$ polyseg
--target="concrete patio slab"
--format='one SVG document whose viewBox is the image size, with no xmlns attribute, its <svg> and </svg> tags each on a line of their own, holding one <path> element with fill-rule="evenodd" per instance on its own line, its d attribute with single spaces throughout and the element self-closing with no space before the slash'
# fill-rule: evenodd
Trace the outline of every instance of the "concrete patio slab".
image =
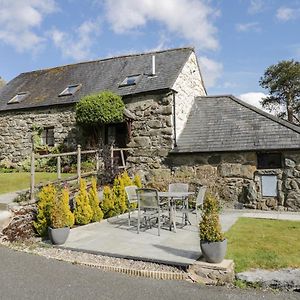
<svg viewBox="0 0 300 300">
<path fill-rule="evenodd" d="M 142 231 L 138 235 L 136 229 L 136 225 L 133 220 L 133 226 L 129 227 L 128 224 L 127 213 L 121 216 L 79 227 L 71 229 L 70 235 L 66 243 L 60 247 L 73 250 L 116 257 L 161 263 L 186 267 L 195 263 L 201 256 L 197 222 L 195 214 L 190 214 L 190 218 L 192 225 L 177 227 L 177 232 L 169 231 L 167 226 L 161 230 L 161 236 L 157 235 L 157 228 L 153 228 Z M 270 211 L 236 210 L 223 210 L 220 219 L 223 231 L 228 231 L 233 224 L 241 217 L 261 218 L 291 220 L 296 220 L 300 221 L 300 213 Z M 136 216 L 133 214 L 132 219 L 134 220 Z M 182 221 L 178 217 L 178 222 Z"/>
<path fill-rule="evenodd" d="M 128 227 L 127 214 L 106 220 L 100 222 L 78 227 L 71 230 L 70 235 L 67 241 L 62 247 L 74 250 L 130 259 L 136 259 L 146 261 L 152 261 L 160 263 L 182 266 L 192 265 L 201 255 L 197 226 L 195 226 L 195 216 L 191 217 L 194 225 L 188 225 L 181 228 L 177 227 L 177 232 L 169 231 L 167 227 L 161 230 L 161 236 L 157 235 L 157 228 L 153 228 L 142 231 L 137 235 L 136 226 Z"/>
</svg>

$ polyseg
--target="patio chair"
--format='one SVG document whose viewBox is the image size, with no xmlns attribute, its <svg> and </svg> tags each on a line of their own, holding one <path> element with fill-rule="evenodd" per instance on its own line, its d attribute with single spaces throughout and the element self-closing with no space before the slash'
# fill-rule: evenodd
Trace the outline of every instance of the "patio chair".
<svg viewBox="0 0 300 300">
<path fill-rule="evenodd" d="M 185 223 L 189 222 L 188 217 L 188 205 L 186 205 L 185 199 L 181 197 L 173 197 L 172 201 L 180 200 L 182 200 L 181 201 L 180 205 L 176 205 L 175 207 L 176 211 L 180 211 L 182 214 L 182 223 Z M 172 183 L 170 184 L 169 185 L 169 192 L 188 192 L 189 188 L 189 185 L 186 183 Z"/>
<path fill-rule="evenodd" d="M 196 213 L 196 218 L 197 222 L 198 222 L 200 218 L 199 216 L 199 212 L 202 210 L 203 206 L 204 199 L 207 188 L 206 186 L 201 186 L 199 189 L 196 199 L 195 204 L 195 208 L 194 212 Z"/>
<path fill-rule="evenodd" d="M 131 186 L 126 186 L 125 189 L 126 194 L 127 198 L 128 210 L 128 226 L 131 226 L 131 212 L 135 210 L 136 210 L 137 206 L 137 195 L 136 191 L 138 188 L 137 186 L 133 185 Z M 136 206 L 134 205 L 135 203 L 136 205 Z"/>
<path fill-rule="evenodd" d="M 137 233 L 141 232 L 140 231 L 140 225 L 141 219 L 142 217 L 144 221 L 144 225 L 151 228 L 152 226 L 152 222 L 151 224 L 152 219 L 156 219 L 158 226 L 158 236 L 160 236 L 161 218 L 161 206 L 159 200 L 158 192 L 156 189 L 152 189 L 142 188 L 143 189 L 138 189 L 136 190 L 138 202 L 138 222 Z"/>
</svg>

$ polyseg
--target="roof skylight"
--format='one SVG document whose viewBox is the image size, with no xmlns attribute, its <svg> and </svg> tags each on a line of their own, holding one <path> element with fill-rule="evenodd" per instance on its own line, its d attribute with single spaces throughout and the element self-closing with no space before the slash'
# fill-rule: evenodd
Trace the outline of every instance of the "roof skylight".
<svg viewBox="0 0 300 300">
<path fill-rule="evenodd" d="M 128 86 L 137 84 L 138 81 L 141 75 L 139 74 L 135 75 L 133 75 L 127 76 L 119 86 L 120 87 L 124 86 Z"/>
<path fill-rule="evenodd" d="M 81 84 L 73 84 L 75 85 L 70 85 L 62 91 L 59 95 L 60 96 L 68 96 L 73 95 L 81 88 Z"/>
<path fill-rule="evenodd" d="M 22 101 L 27 97 L 29 93 L 25 92 L 20 92 L 8 101 L 8 104 L 20 103 Z"/>
</svg>

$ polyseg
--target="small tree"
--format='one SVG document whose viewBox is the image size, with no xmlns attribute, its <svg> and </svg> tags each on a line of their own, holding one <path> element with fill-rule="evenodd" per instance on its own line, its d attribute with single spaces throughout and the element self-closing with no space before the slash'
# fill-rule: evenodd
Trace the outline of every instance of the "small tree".
<svg viewBox="0 0 300 300">
<path fill-rule="evenodd" d="M 49 185 L 43 187 L 39 193 L 38 196 L 37 212 L 36 221 L 33 222 L 34 227 L 39 235 L 43 237 L 47 235 L 47 230 L 51 223 L 50 216 L 50 212 L 55 202 L 57 195 L 57 191 L 53 185 L 49 184 Z"/>
<path fill-rule="evenodd" d="M 100 128 L 105 124 L 114 123 L 118 123 L 123 121 L 123 115 L 125 106 L 120 96 L 119 96 L 112 92 L 108 91 L 104 91 L 98 94 L 89 95 L 82 98 L 76 105 L 76 122 L 85 129 L 93 134 L 94 143 L 98 144 L 100 136 Z"/>
<path fill-rule="evenodd" d="M 70 197 L 69 196 L 69 191 L 67 188 L 63 188 L 62 192 L 61 197 L 57 197 L 54 201 L 54 203 L 50 212 L 51 227 L 54 228 L 72 227 L 74 224 L 74 216 L 70 209 L 69 202 Z"/>
<path fill-rule="evenodd" d="M 280 109 L 280 107 L 285 107 L 285 112 L 277 114 L 280 117 L 287 117 L 288 121 L 293 122 L 295 121 L 299 123 L 299 119 L 297 115 L 300 111 L 300 63 L 293 60 L 287 61 L 282 61 L 275 65 L 268 67 L 258 83 L 263 87 L 268 90 L 269 96 L 265 98 L 261 101 L 262 106 L 267 109 L 271 112 Z"/>
<path fill-rule="evenodd" d="M 108 186 L 104 186 L 103 193 L 102 211 L 103 211 L 105 219 L 111 217 L 115 215 L 114 206 L 114 197 L 112 189 Z"/>
<path fill-rule="evenodd" d="M 224 236 L 221 230 L 221 226 L 219 218 L 219 211 L 220 209 L 216 198 L 212 195 L 208 193 L 207 192 L 203 206 L 202 217 L 202 219 L 199 224 L 200 238 L 200 240 L 204 241 L 213 242 L 223 241 L 224 240 Z"/>
<path fill-rule="evenodd" d="M 103 220 L 103 213 L 99 205 L 100 203 L 97 191 L 97 187 L 96 180 L 97 179 L 93 178 L 91 187 L 89 191 L 89 201 L 93 214 L 91 222 L 99 222 L 102 218 Z"/>
<path fill-rule="evenodd" d="M 4 86 L 5 86 L 6 83 L 4 79 L 0 76 L 0 89 Z"/>
<path fill-rule="evenodd" d="M 115 202 L 115 209 L 117 214 L 124 213 L 127 209 L 127 200 L 126 196 L 125 187 L 133 184 L 131 179 L 126 171 L 115 178 L 114 183 L 113 190 Z"/>
<path fill-rule="evenodd" d="M 80 225 L 84 225 L 89 223 L 91 221 L 93 214 L 89 201 L 89 197 L 88 195 L 86 182 L 83 178 L 80 181 L 80 188 L 78 193 L 75 198 L 76 204 L 75 210 L 74 212 L 75 220 L 76 224 Z"/>
</svg>

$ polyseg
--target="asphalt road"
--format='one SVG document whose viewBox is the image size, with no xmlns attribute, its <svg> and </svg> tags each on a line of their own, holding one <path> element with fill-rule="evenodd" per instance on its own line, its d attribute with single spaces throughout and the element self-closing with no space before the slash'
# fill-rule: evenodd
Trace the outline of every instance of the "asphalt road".
<svg viewBox="0 0 300 300">
<path fill-rule="evenodd" d="M 136 278 L 116 273 L 103 272 L 97 269 L 78 265 L 74 265 L 67 263 L 11 250 L 4 247 L 0 247 L 0 260 L 1 264 L 0 271 L 1 280 L 0 291 L 0 299 L 85 299 L 107 299 L 111 300 L 116 299 L 121 300 L 156 299 L 188 300 L 203 299 L 219 300 L 228 299 L 232 300 L 239 299 L 247 300 L 251 299 L 280 300 L 300 299 L 300 293 L 280 293 L 264 292 L 253 290 L 247 290 L 229 289 L 221 287 L 208 287 L 181 281 L 162 281 L 140 278 Z"/>
</svg>

